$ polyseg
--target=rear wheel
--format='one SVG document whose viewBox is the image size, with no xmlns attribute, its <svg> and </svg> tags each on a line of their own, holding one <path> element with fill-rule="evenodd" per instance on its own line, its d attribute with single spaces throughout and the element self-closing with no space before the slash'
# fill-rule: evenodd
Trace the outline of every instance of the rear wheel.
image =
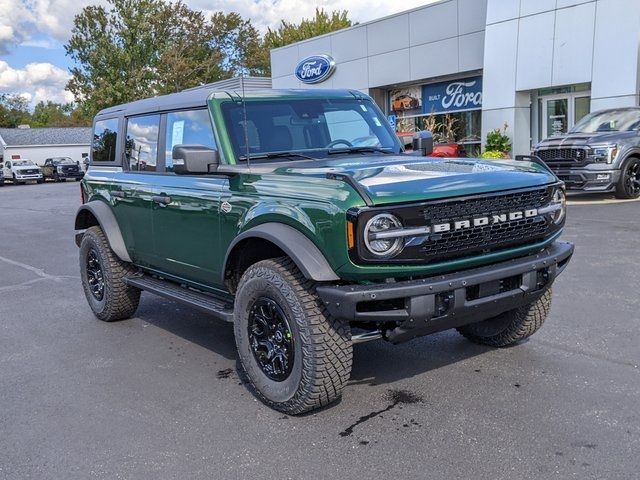
<svg viewBox="0 0 640 480">
<path fill-rule="evenodd" d="M 622 199 L 634 199 L 640 197 L 640 159 L 632 157 L 625 162 L 622 169 L 621 175 L 616 188 L 616 197 Z"/>
<path fill-rule="evenodd" d="M 270 407 L 288 414 L 299 414 L 328 405 L 340 397 L 351 373 L 352 357 L 351 333 L 348 323 L 336 320 L 330 317 L 315 292 L 315 283 L 306 279 L 290 259 L 285 257 L 259 262 L 250 267 L 241 278 L 236 296 L 234 330 L 241 366 L 258 398 Z"/>
<path fill-rule="evenodd" d="M 496 347 L 505 347 L 516 344 L 532 335 L 541 328 L 550 311 L 552 292 L 550 288 L 536 301 L 513 310 L 508 311 L 493 318 L 461 327 L 457 329 L 459 333 L 474 343 Z"/>
<path fill-rule="evenodd" d="M 127 276 L 135 274 L 136 270 L 131 264 L 121 261 L 110 248 L 108 241 L 100 227 L 95 226 L 88 229 L 83 236 L 80 247 L 80 270 L 83 289 L 88 302 L 95 315 L 101 320 L 108 322 L 130 318 L 136 312 L 140 298 L 140 290 L 126 284 L 124 280 Z"/>
</svg>

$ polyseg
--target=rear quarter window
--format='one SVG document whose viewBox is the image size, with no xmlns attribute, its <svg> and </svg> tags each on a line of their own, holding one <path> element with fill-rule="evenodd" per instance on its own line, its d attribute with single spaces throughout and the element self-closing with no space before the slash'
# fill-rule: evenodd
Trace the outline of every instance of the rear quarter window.
<svg viewBox="0 0 640 480">
<path fill-rule="evenodd" d="M 117 136 L 118 128 L 118 118 L 101 120 L 95 122 L 92 145 L 91 158 L 93 162 L 114 162 L 116 157 Z"/>
</svg>

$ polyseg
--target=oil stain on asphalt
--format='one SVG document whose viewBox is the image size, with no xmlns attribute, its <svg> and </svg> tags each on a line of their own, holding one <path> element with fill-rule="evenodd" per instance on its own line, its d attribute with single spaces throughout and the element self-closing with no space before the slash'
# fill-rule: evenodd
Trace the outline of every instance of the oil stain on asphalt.
<svg viewBox="0 0 640 480">
<path fill-rule="evenodd" d="M 387 390 L 386 399 L 390 401 L 389 405 L 383 409 L 375 411 L 361 417 L 339 434 L 342 437 L 346 437 L 352 435 L 356 427 L 395 408 L 399 405 L 406 404 L 412 404 L 419 403 L 423 401 L 422 397 L 406 390 Z"/>
</svg>

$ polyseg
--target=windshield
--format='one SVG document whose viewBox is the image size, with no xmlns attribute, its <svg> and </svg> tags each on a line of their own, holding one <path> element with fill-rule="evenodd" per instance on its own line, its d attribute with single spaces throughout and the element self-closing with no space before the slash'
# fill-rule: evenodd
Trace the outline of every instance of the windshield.
<svg viewBox="0 0 640 480">
<path fill-rule="evenodd" d="M 400 153 L 400 144 L 375 105 L 367 99 L 359 101 L 355 99 L 290 99 L 246 102 L 246 132 L 245 127 L 245 113 L 242 103 L 223 102 L 222 109 L 224 118 L 236 157 L 241 160 L 245 160 L 247 156 L 260 158 L 278 152 L 299 152 L 304 154 L 296 158 L 312 157 L 317 158 L 324 157 L 330 153 L 346 153 L 367 150 Z"/>
<path fill-rule="evenodd" d="M 32 161 L 28 160 L 14 160 L 13 163 L 14 166 L 31 166 L 35 164 Z"/>
<path fill-rule="evenodd" d="M 616 110 L 612 111 L 597 112 L 586 116 L 571 129 L 570 133 L 586 133 L 609 132 L 629 131 L 638 130 L 640 127 L 640 110 Z"/>
<path fill-rule="evenodd" d="M 62 157 L 64 158 L 56 158 L 52 159 L 53 164 L 56 165 L 74 165 L 75 163 L 72 159 L 67 157 Z"/>
</svg>

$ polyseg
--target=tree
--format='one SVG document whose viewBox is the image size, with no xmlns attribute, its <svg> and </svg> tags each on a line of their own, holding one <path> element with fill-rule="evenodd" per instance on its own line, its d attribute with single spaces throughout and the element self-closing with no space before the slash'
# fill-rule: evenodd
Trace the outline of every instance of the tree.
<svg viewBox="0 0 640 480">
<path fill-rule="evenodd" d="M 174 92 L 229 77 L 246 70 L 245 51 L 260 43 L 258 34 L 254 27 L 235 13 L 216 13 L 208 19 L 203 12 L 192 10 L 180 1 L 174 3 L 166 0 L 108 0 L 107 6 L 87 6 L 75 19 L 71 38 L 65 47 L 67 54 L 79 65 L 71 69 L 72 77 L 67 87 L 75 96 L 83 112 L 90 117 L 105 107 L 155 95 Z"/>
<path fill-rule="evenodd" d="M 28 100 L 24 96 L 18 95 L 0 94 L 0 127 L 14 128 L 22 124 L 28 124 L 29 122 L 30 116 L 28 104 L 29 104 Z"/>
<path fill-rule="evenodd" d="M 269 28 L 264 37 L 262 43 L 261 48 L 249 53 L 253 54 L 248 57 L 248 64 L 265 75 L 270 75 L 270 50 L 321 35 L 352 26 L 352 22 L 348 17 L 348 12 L 345 10 L 328 13 L 323 9 L 316 8 L 314 17 L 310 19 L 302 19 L 300 24 L 290 23 L 283 20 L 277 29 L 273 30 Z"/>
</svg>

